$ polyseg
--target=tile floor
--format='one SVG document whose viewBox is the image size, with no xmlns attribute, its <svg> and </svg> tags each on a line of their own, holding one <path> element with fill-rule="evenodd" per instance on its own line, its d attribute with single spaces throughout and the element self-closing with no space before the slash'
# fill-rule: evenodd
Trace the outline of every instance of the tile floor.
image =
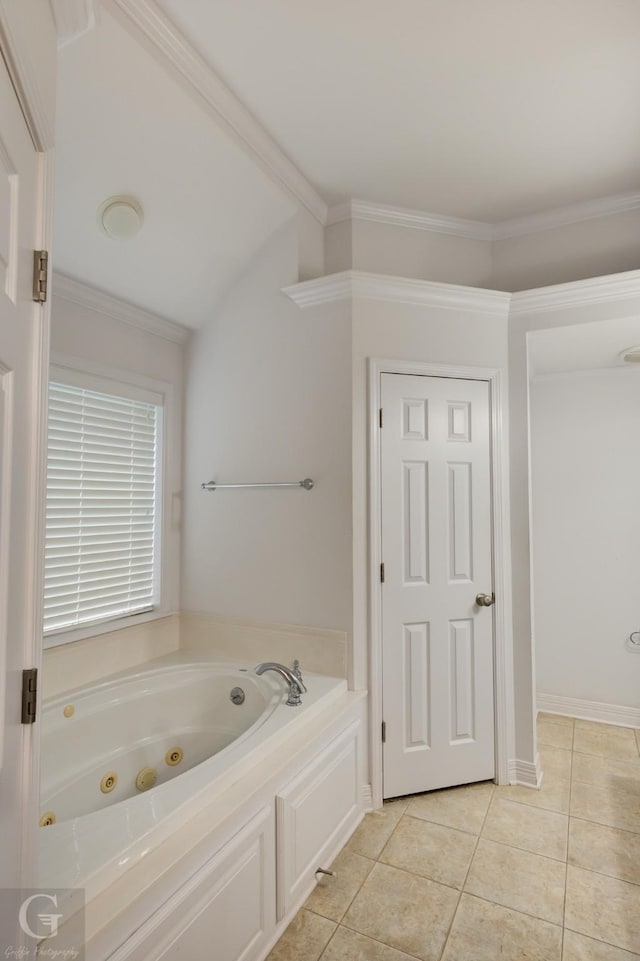
<svg viewBox="0 0 640 961">
<path fill-rule="evenodd" d="M 640 731 L 543 714 L 538 718 L 538 741 L 545 775 L 541 791 L 485 783 L 386 802 L 382 811 L 368 814 L 334 864 L 338 876 L 322 880 L 272 951 L 267 961 L 504 961 L 640 961 Z"/>
</svg>

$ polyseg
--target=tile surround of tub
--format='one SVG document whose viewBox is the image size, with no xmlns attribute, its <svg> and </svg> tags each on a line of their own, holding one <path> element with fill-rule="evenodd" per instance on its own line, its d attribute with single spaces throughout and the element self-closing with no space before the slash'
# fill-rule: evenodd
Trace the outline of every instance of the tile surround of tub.
<svg viewBox="0 0 640 961">
<path fill-rule="evenodd" d="M 44 698 L 54 697 L 65 692 L 100 680 L 117 672 L 129 670 L 155 659 L 179 650 L 179 615 L 174 614 L 144 622 L 131 627 L 123 628 L 55 647 L 46 649 L 43 656 L 42 689 Z"/>
<path fill-rule="evenodd" d="M 339 631 L 291 625 L 252 621 L 194 612 L 180 612 L 180 650 L 214 654 L 222 660 L 237 660 L 256 664 L 262 661 L 275 661 L 290 665 L 296 657 L 300 660 L 302 670 L 338 677 L 347 677 L 347 633 Z"/>
</svg>

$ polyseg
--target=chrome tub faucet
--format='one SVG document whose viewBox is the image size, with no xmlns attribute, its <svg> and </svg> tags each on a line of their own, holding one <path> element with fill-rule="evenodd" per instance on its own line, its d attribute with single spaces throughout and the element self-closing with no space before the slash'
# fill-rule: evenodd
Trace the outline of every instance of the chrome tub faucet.
<svg viewBox="0 0 640 961">
<path fill-rule="evenodd" d="M 256 675 L 261 675 L 267 671 L 271 670 L 276 672 L 285 680 L 288 685 L 288 695 L 286 703 L 289 706 L 298 706 L 302 703 L 301 698 L 301 693 L 306 693 L 307 689 L 302 680 L 301 676 L 297 676 L 292 669 L 276 662 L 265 662 L 258 665 L 255 669 Z"/>
</svg>

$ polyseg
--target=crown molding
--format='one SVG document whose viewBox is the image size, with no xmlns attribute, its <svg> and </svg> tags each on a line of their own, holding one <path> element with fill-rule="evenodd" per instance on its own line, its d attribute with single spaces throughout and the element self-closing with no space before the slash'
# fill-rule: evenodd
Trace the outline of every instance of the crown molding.
<svg viewBox="0 0 640 961">
<path fill-rule="evenodd" d="M 640 270 L 631 270 L 623 273 L 588 279 L 536 289 L 517 292 L 512 295 L 510 316 L 532 314 L 558 310 L 585 307 L 591 305 L 634 299 L 640 300 Z"/>
<path fill-rule="evenodd" d="M 640 209 L 640 191 L 630 193 L 613 195 L 524 216 L 501 221 L 493 225 L 493 240 L 502 240 L 553 229 L 571 224 Z"/>
<path fill-rule="evenodd" d="M 503 292 L 358 271 L 349 270 L 282 288 L 283 292 L 300 307 L 306 308 L 349 299 L 366 299 L 423 306 L 462 310 L 477 314 L 507 317 L 512 294 Z"/>
<path fill-rule="evenodd" d="M 470 220 L 405 208 L 379 204 L 354 199 L 328 209 L 327 226 L 351 219 L 370 221 L 452 235 L 469 239 L 491 241 L 493 228 L 491 224 L 479 221 Z"/>
<path fill-rule="evenodd" d="M 198 53 L 153 0 L 105 0 L 127 28 L 142 36 L 148 48 L 163 67 L 186 84 L 187 90 L 258 164 L 278 186 L 283 187 L 323 225 L 326 220 L 328 206 L 316 190 L 251 113 L 216 73 L 205 59 Z"/>
<path fill-rule="evenodd" d="M 55 143 L 55 83 L 57 34 L 53 11 L 50 3 L 40 3 L 36 0 L 21 0 L 17 3 L 5 3 L 0 0 L 0 45 L 2 52 L 0 59 L 4 60 L 33 141 L 38 151 L 45 152 L 53 148 Z"/>
<path fill-rule="evenodd" d="M 176 343 L 184 343 L 190 335 L 190 330 L 174 322 L 115 297 L 112 295 L 58 272 L 53 272 L 53 296 L 92 310 L 97 311 L 123 323 Z"/>
<path fill-rule="evenodd" d="M 355 199 L 329 208 L 326 219 L 327 226 L 350 220 L 365 220 L 456 236 L 468 239 L 494 242 L 558 228 L 568 225 L 640 209 L 640 191 L 601 198 L 494 223 L 459 218 L 422 211 L 371 203 Z"/>
<path fill-rule="evenodd" d="M 58 37 L 58 45 L 61 47 L 76 39 L 93 28 L 96 22 L 95 0 L 51 0 Z"/>
</svg>

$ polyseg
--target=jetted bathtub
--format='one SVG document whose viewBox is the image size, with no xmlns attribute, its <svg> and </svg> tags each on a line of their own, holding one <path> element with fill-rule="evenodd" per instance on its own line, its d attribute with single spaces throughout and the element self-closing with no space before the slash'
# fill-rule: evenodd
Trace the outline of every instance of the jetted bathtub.
<svg viewBox="0 0 640 961">
<path fill-rule="evenodd" d="M 41 781 L 40 883 L 61 888 L 87 887 L 95 894 L 169 835 L 187 817 L 196 812 L 221 778 L 240 777 L 264 753 L 284 741 L 300 716 L 320 710 L 347 689 L 345 680 L 317 675 L 304 675 L 308 691 L 299 707 L 286 706 L 287 684 L 271 671 L 260 677 L 250 668 L 173 655 L 157 666 L 86 687 L 45 702 L 42 714 Z"/>
</svg>

